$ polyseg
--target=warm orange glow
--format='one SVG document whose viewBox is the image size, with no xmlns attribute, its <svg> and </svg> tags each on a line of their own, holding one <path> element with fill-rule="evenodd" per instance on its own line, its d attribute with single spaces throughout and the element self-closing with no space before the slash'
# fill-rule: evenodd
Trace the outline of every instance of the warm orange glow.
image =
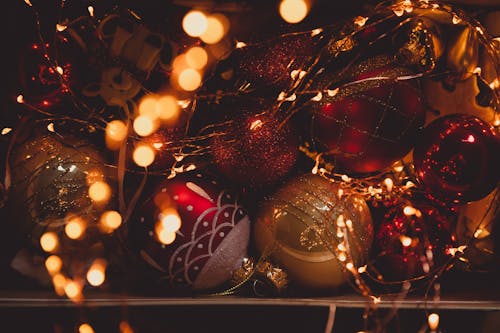
<svg viewBox="0 0 500 333">
<path fill-rule="evenodd" d="M 133 159 L 135 163 L 139 166 L 143 167 L 147 167 L 153 163 L 155 158 L 155 154 L 154 149 L 150 146 L 145 144 L 141 144 L 136 147 L 133 153 Z"/>
<path fill-rule="evenodd" d="M 222 23 L 217 17 L 213 16 L 209 16 L 207 19 L 207 27 L 203 34 L 199 36 L 201 40 L 208 44 L 214 44 L 218 42 L 223 38 L 225 33 L 223 24 Z"/>
<path fill-rule="evenodd" d="M 57 295 L 62 296 L 65 294 L 64 288 L 65 288 L 66 283 L 66 279 L 62 274 L 58 273 L 53 276 L 52 280 L 53 286 L 54 284 L 54 289 Z"/>
<path fill-rule="evenodd" d="M 80 325 L 78 329 L 78 333 L 94 333 L 94 329 L 88 324 L 86 323 L 84 323 Z"/>
<path fill-rule="evenodd" d="M 114 120 L 110 122 L 109 122 L 106 127 L 106 139 L 119 144 L 127 137 L 127 127 L 123 121 L 118 120 Z"/>
<path fill-rule="evenodd" d="M 409 247 L 411 245 L 412 241 L 412 239 L 410 237 L 403 235 L 401 237 L 400 235 L 400 240 L 402 245 L 405 247 Z"/>
<path fill-rule="evenodd" d="M 76 239 L 80 238 L 83 234 L 85 230 L 85 225 L 84 221 L 80 218 L 79 217 L 75 217 L 68 221 L 65 227 L 65 232 L 67 236 L 71 239 Z"/>
<path fill-rule="evenodd" d="M 436 313 L 430 313 L 428 317 L 428 324 L 431 331 L 436 331 L 439 325 L 439 315 Z"/>
<path fill-rule="evenodd" d="M 303 20 L 307 15 L 309 10 L 308 6 L 306 2 L 302 0 L 283 0 L 280 4 L 279 8 L 279 12 L 281 16 L 286 22 L 291 23 L 297 23 Z"/>
<path fill-rule="evenodd" d="M 94 261 L 94 262 L 89 269 L 87 273 L 86 278 L 90 285 L 94 286 L 95 287 L 99 286 L 103 284 L 105 280 L 105 275 L 106 263 L 104 260 L 98 259 Z"/>
<path fill-rule="evenodd" d="M 24 103 L 24 99 L 23 94 L 22 96 L 21 94 L 17 96 L 16 101 L 20 104 Z"/>
<path fill-rule="evenodd" d="M 175 119 L 179 113 L 179 108 L 178 101 L 174 96 L 166 95 L 159 98 L 157 102 L 156 109 L 156 113 L 159 118 L 164 121 Z"/>
<path fill-rule="evenodd" d="M 64 290 L 67 296 L 72 299 L 77 299 L 81 297 L 81 290 L 82 288 L 80 284 L 74 281 L 70 281 L 67 281 L 66 286 L 65 284 Z"/>
<path fill-rule="evenodd" d="M 173 233 L 179 230 L 181 226 L 181 219 L 175 209 L 169 209 L 159 214 L 161 215 L 159 217 L 159 222 L 161 226 L 160 228 L 168 232 Z"/>
<path fill-rule="evenodd" d="M 47 270 L 50 275 L 54 275 L 60 272 L 63 263 L 62 262 L 61 258 L 55 255 L 50 255 L 45 261 L 45 266 Z"/>
<path fill-rule="evenodd" d="M 131 327 L 128 322 L 124 321 L 122 321 L 119 326 L 120 330 L 120 333 L 134 333 L 133 329 Z"/>
<path fill-rule="evenodd" d="M 200 73 L 194 69 L 190 68 L 188 68 L 181 71 L 178 78 L 178 83 L 181 88 L 186 91 L 194 91 L 200 86 L 202 78 Z"/>
<path fill-rule="evenodd" d="M 157 231 L 157 236 L 160 242 L 166 245 L 168 245 L 174 242 L 176 237 L 176 236 L 175 232 L 170 232 L 166 230 L 163 229 L 158 232 Z"/>
<path fill-rule="evenodd" d="M 206 51 L 201 47 L 196 46 L 191 48 L 187 51 L 185 55 L 186 57 L 186 62 L 189 67 L 197 69 L 201 69 L 205 67 L 207 65 L 208 59 L 208 55 Z"/>
<path fill-rule="evenodd" d="M 107 232 L 111 232 L 118 228 L 122 223 L 122 218 L 120 214 L 116 211 L 107 211 L 102 214 L 100 221 L 101 225 L 105 230 Z"/>
<path fill-rule="evenodd" d="M 156 128 L 154 119 L 147 115 L 142 115 L 140 116 L 139 116 L 134 120 L 133 125 L 134 130 L 138 135 L 143 136 L 148 136 L 152 134 L 155 130 Z"/>
<path fill-rule="evenodd" d="M 198 11 L 189 11 L 184 17 L 182 23 L 183 30 L 191 37 L 198 37 L 202 35 L 206 31 L 208 26 L 207 17 L 202 12 Z"/>
<path fill-rule="evenodd" d="M 148 116 L 153 119 L 156 117 L 157 99 L 157 97 L 151 96 L 150 95 L 141 99 L 138 106 L 138 111 L 141 116 Z"/>
<path fill-rule="evenodd" d="M 57 236 L 56 233 L 52 232 L 45 232 L 40 238 L 40 244 L 42 248 L 45 252 L 51 252 L 55 250 L 58 246 L 59 241 Z"/>
<path fill-rule="evenodd" d="M 102 181 L 96 181 L 96 182 L 91 185 L 90 185 L 88 193 L 91 200 L 95 202 L 102 203 L 106 202 L 110 198 L 111 194 L 111 190 L 108 184 Z"/>
</svg>

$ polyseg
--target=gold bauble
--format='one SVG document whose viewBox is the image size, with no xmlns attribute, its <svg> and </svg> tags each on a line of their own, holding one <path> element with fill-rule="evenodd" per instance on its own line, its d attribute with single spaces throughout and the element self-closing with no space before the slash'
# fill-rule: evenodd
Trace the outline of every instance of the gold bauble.
<svg viewBox="0 0 500 333">
<path fill-rule="evenodd" d="M 16 142 L 8 160 L 11 184 L 9 196 L 9 205 L 13 220 L 23 232 L 29 234 L 34 243 L 38 244 L 40 236 L 45 232 L 50 231 L 63 235 L 65 226 L 74 216 L 80 218 L 87 227 L 87 231 L 91 231 L 90 226 L 96 226 L 100 215 L 105 209 L 109 208 L 111 193 L 111 179 L 109 171 L 105 164 L 103 156 L 86 140 L 80 139 L 67 135 L 63 137 L 55 133 L 34 130 L 24 139 Z M 101 201 L 93 201 L 89 195 L 90 186 L 98 181 L 109 185 L 109 197 Z"/>
<path fill-rule="evenodd" d="M 499 258 L 495 255 L 495 251 L 494 233 L 499 226 L 497 225 L 500 218 L 500 192 L 498 188 L 484 198 L 480 200 L 472 202 L 462 207 L 459 212 L 457 224 L 456 233 L 458 244 L 467 246 L 462 256 L 466 263 L 465 267 L 470 270 L 486 270 L 500 263 Z"/>
<path fill-rule="evenodd" d="M 368 255 L 373 239 L 373 230 L 371 214 L 365 200 L 360 196 L 345 189 L 342 191 L 339 184 L 313 174 L 299 177 L 289 182 L 263 203 L 255 223 L 255 241 L 257 250 L 264 256 L 268 256 L 287 272 L 291 281 L 310 289 L 334 289 L 345 283 L 350 275 L 345 266 L 357 267 L 363 264 Z"/>
</svg>

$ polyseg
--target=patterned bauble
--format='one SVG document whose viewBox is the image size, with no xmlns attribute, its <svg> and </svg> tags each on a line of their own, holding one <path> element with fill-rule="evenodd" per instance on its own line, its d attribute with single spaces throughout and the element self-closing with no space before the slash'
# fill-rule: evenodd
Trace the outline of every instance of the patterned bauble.
<svg viewBox="0 0 500 333">
<path fill-rule="evenodd" d="M 418 178 L 423 188 L 427 192 L 428 196 L 446 203 L 459 204 L 480 199 L 490 193 L 496 186 L 500 178 L 498 171 L 500 167 L 500 138 L 492 126 L 477 117 L 465 114 L 452 114 L 438 119 L 429 124 L 422 132 L 413 154 L 415 169 Z"/>
<path fill-rule="evenodd" d="M 45 129 L 35 130 L 25 139 L 15 142 L 8 162 L 11 185 L 9 195 L 9 203 L 12 214 L 23 231 L 30 235 L 35 244 L 39 244 L 40 236 L 47 231 L 52 231 L 58 233 L 61 243 L 65 240 L 69 242 L 68 250 L 75 239 L 82 239 L 91 240 L 91 235 L 99 233 L 98 221 L 102 213 L 113 205 L 113 190 L 114 178 L 111 170 L 106 167 L 105 159 L 101 153 L 86 140 L 70 135 L 65 135 L 50 132 Z M 85 232 L 81 237 L 68 238 L 64 227 L 70 222 L 75 220 Z"/>
<path fill-rule="evenodd" d="M 416 80 L 395 80 L 399 77 L 413 75 L 409 70 L 393 62 L 389 56 L 376 56 L 355 64 L 341 77 L 334 77 L 319 79 L 320 81 L 327 80 L 324 84 L 352 82 L 353 83 L 339 89 L 337 93 L 325 94 L 320 101 L 312 103 L 312 139 L 320 152 L 333 156 L 339 167 L 350 173 L 368 173 L 382 170 L 407 154 L 412 147 L 416 136 L 425 119 L 425 109 Z M 335 87 L 331 87 L 332 91 L 336 91 Z"/>
<path fill-rule="evenodd" d="M 447 250 L 453 246 L 452 235 L 452 219 L 450 215 L 427 203 L 420 203 L 402 202 L 389 209 L 384 216 L 380 224 L 376 227 L 374 247 L 372 252 L 373 264 L 385 281 L 400 281 L 424 276 L 438 267 L 442 265 L 448 254 Z"/>
<path fill-rule="evenodd" d="M 291 181 L 281 188 L 270 198 L 263 203 L 255 224 L 255 243 L 258 250 L 263 256 L 268 256 L 289 274 L 290 280 L 307 289 L 335 289 L 347 281 L 349 274 L 344 265 L 350 263 L 356 267 L 365 263 L 373 238 L 373 230 L 370 212 L 363 198 L 346 190 L 343 195 L 339 194 L 340 186 L 318 175 L 303 175 Z"/>
<path fill-rule="evenodd" d="M 500 193 L 498 188 L 483 199 L 469 203 L 461 207 L 458 213 L 458 219 L 456 229 L 456 233 L 458 245 L 465 245 L 466 247 L 463 252 L 463 268 L 469 270 L 492 270 L 496 268 L 500 262 L 495 246 L 495 235 L 500 227 Z"/>
<path fill-rule="evenodd" d="M 204 175 L 188 173 L 178 175 L 159 184 L 153 194 L 138 210 L 137 215 L 133 220 L 129 236 L 133 245 L 147 264 L 159 271 L 163 278 L 167 279 L 173 288 L 181 289 L 204 290 L 213 289 L 230 280 L 233 271 L 240 267 L 247 252 L 250 235 L 250 220 L 244 209 L 239 205 L 236 197 L 213 180 Z"/>
<path fill-rule="evenodd" d="M 252 187 L 260 187 L 273 184 L 287 176 L 296 163 L 299 151 L 297 134 L 290 122 L 282 122 L 268 111 L 264 110 L 260 113 L 250 112 L 234 117 L 227 125 L 223 126 L 221 131 L 213 136 L 210 145 L 216 169 L 223 175 L 234 182 Z"/>
</svg>

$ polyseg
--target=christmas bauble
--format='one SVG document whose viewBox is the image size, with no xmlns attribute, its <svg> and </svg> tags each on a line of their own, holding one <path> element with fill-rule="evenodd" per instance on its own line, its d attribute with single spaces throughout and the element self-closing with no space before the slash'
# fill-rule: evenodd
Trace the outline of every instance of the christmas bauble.
<svg viewBox="0 0 500 333">
<path fill-rule="evenodd" d="M 256 220 L 254 237 L 257 250 L 263 255 L 267 255 L 289 274 L 290 280 L 306 288 L 313 289 L 332 289 L 340 286 L 348 280 L 347 264 L 356 267 L 364 263 L 373 240 L 372 218 L 366 202 L 358 195 L 345 191 L 343 195 L 339 194 L 339 185 L 316 175 L 303 175 L 291 181 L 281 188 L 270 198 L 264 202 Z"/>
<path fill-rule="evenodd" d="M 27 138 L 15 143 L 8 162 L 11 185 L 9 196 L 9 203 L 13 215 L 17 216 L 16 221 L 24 232 L 29 233 L 34 243 L 39 244 L 40 236 L 46 232 L 51 231 L 58 233 L 61 243 L 65 240 L 72 244 L 73 240 L 85 238 L 90 241 L 90 234 L 99 234 L 98 224 L 101 214 L 107 209 L 113 207 L 113 190 L 114 178 L 110 170 L 105 167 L 105 158 L 87 140 L 70 135 L 65 135 L 50 132 L 45 129 L 34 129 Z M 72 221 L 79 225 L 74 228 L 82 231 L 81 237 L 78 233 L 70 233 L 64 228 Z"/>
<path fill-rule="evenodd" d="M 471 270 L 483 270 L 494 269 L 500 260 L 495 252 L 495 241 L 494 236 L 500 226 L 500 192 L 497 188 L 483 199 L 471 202 L 461 207 L 458 213 L 458 217 L 456 231 L 457 241 L 458 245 L 466 245 L 463 255 L 465 262 L 465 268 Z"/>
<path fill-rule="evenodd" d="M 407 203 L 403 202 L 396 205 L 385 214 L 380 224 L 376 227 L 374 244 L 372 256 L 374 265 L 385 281 L 400 281 L 423 276 L 441 265 L 446 258 L 448 249 L 453 247 L 451 224 L 451 217 L 446 213 L 427 203 Z"/>
<path fill-rule="evenodd" d="M 67 48 L 71 47 L 69 41 L 64 37 L 56 34 L 56 42 L 52 44 L 33 43 L 27 47 L 18 60 L 19 80 L 25 102 L 35 107 L 47 110 L 55 108 L 59 106 L 70 97 L 70 85 L 76 84 L 77 79 L 73 64 L 65 51 Z"/>
<path fill-rule="evenodd" d="M 377 56 L 361 62 L 353 66 L 343 78 L 335 78 L 333 82 L 352 82 L 354 83 L 340 89 L 336 94 L 324 94 L 321 100 L 312 104 L 312 138 L 320 152 L 333 156 L 340 167 L 351 173 L 368 173 L 382 170 L 407 154 L 412 147 L 419 128 L 423 125 L 425 117 L 425 108 L 421 99 L 418 83 L 414 80 L 395 81 L 396 77 L 411 76 L 411 72 L 395 63 L 387 56 Z"/>
<path fill-rule="evenodd" d="M 234 117 L 228 124 L 222 127 L 222 131 L 213 136 L 210 145 L 215 165 L 218 171 L 227 178 L 236 183 L 253 187 L 259 187 L 276 183 L 290 173 L 298 158 L 298 138 L 291 122 L 282 122 L 267 110 L 260 112 L 247 112 Z"/>
<path fill-rule="evenodd" d="M 250 89 L 263 88 L 277 90 L 283 90 L 288 88 L 292 85 L 293 81 L 291 74 L 293 70 L 299 70 L 305 68 L 309 59 L 313 56 L 314 48 L 314 42 L 312 38 L 308 33 L 301 35 L 292 35 L 280 37 L 269 41 L 252 44 L 237 50 L 228 60 L 226 66 L 232 67 L 234 72 L 234 76 L 237 81 L 237 86 L 244 86 L 248 85 Z"/>
<path fill-rule="evenodd" d="M 129 234 L 134 245 L 147 263 L 161 272 L 174 288 L 190 288 L 194 290 L 207 290 L 217 287 L 230 279 L 233 271 L 240 267 L 247 252 L 250 234 L 250 220 L 243 207 L 239 205 L 236 196 L 205 175 L 189 173 L 178 175 L 159 184 L 153 194 L 139 209 L 132 226 L 132 230 Z"/>
<path fill-rule="evenodd" d="M 500 176 L 498 172 L 500 165 L 500 139 L 491 125 L 474 116 L 463 114 L 453 114 L 435 120 L 424 129 L 414 150 L 413 155 L 416 174 L 423 188 L 427 192 L 428 196 L 443 202 L 459 204 L 480 199 L 487 195 L 495 188 Z"/>
</svg>

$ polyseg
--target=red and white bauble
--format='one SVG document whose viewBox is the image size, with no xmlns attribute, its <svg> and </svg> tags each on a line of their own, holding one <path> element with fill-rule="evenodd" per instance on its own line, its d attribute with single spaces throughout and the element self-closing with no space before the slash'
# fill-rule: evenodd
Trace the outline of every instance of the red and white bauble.
<svg viewBox="0 0 500 333">
<path fill-rule="evenodd" d="M 244 208 L 238 204 L 236 196 L 220 186 L 215 180 L 209 179 L 200 173 L 180 174 L 172 179 L 162 182 L 148 201 L 143 205 L 135 222 L 139 228 L 133 237 L 138 237 L 140 255 L 153 267 L 165 274 L 174 288 L 186 287 L 196 290 L 208 290 L 217 287 L 230 279 L 234 270 L 240 267 L 243 260 L 247 255 L 247 250 L 250 237 L 250 220 Z M 176 211 L 181 221 L 181 225 L 175 233 L 175 238 L 171 244 L 165 244 L 158 236 L 158 225 L 166 211 Z"/>
</svg>

